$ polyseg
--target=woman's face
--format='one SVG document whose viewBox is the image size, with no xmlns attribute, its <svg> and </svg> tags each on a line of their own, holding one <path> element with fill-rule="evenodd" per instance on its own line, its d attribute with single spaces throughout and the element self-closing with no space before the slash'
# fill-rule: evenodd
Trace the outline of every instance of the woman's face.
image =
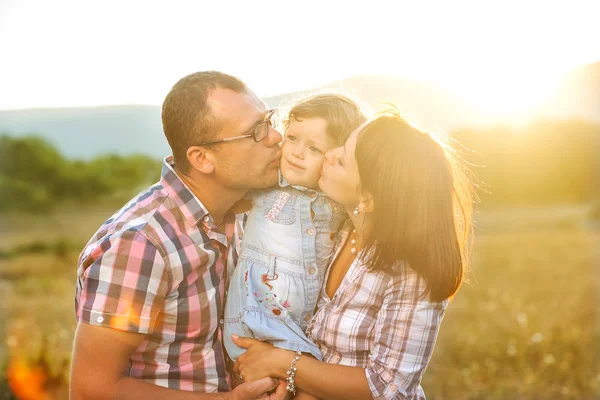
<svg viewBox="0 0 600 400">
<path fill-rule="evenodd" d="M 331 150 L 326 153 L 321 176 L 318 182 L 320 189 L 329 197 L 333 200 L 343 205 L 348 209 L 356 207 L 359 202 L 358 188 L 360 181 L 358 167 L 356 162 L 355 153 L 357 138 L 362 126 L 354 131 L 343 146 Z"/>
</svg>

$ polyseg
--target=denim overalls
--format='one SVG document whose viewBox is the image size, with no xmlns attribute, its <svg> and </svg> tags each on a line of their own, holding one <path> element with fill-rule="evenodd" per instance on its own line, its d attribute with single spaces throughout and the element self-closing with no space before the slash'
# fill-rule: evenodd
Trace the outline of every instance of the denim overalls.
<svg viewBox="0 0 600 400">
<path fill-rule="evenodd" d="M 321 354 L 317 347 L 303 332 L 314 311 L 325 272 L 331 257 L 336 234 L 347 216 L 342 206 L 327 198 L 322 192 L 291 185 L 280 175 L 279 187 L 251 192 L 249 196 L 253 204 L 246 223 L 240 256 L 229 286 L 224 319 L 224 344 L 230 358 L 235 361 L 245 350 L 236 346 L 231 339 L 232 334 L 267 341 L 278 347 L 310 353 L 320 360 Z"/>
</svg>

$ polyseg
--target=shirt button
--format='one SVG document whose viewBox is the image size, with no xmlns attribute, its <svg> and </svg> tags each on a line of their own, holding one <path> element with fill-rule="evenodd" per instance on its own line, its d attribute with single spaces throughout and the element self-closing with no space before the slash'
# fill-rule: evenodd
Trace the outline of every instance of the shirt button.
<svg viewBox="0 0 600 400">
<path fill-rule="evenodd" d="M 307 229 L 308 236 L 309 235 L 311 236 L 315 234 L 315 229 L 311 228 Z"/>
<path fill-rule="evenodd" d="M 104 320 L 104 318 L 100 316 L 100 317 L 97 318 L 97 322 L 100 323 L 102 323 Z"/>
<path fill-rule="evenodd" d="M 204 221 L 207 222 L 209 222 L 210 218 L 208 215 L 204 217 Z"/>
<path fill-rule="evenodd" d="M 314 274 L 316 271 L 317 270 L 313 267 L 311 267 L 308 269 L 308 273 L 311 275 L 315 275 Z"/>
<path fill-rule="evenodd" d="M 222 319 L 221 318 L 219 322 L 222 327 L 224 324 L 224 320 Z"/>
<path fill-rule="evenodd" d="M 304 321 L 307 322 L 310 320 L 311 316 L 312 315 L 308 314 L 304 317 Z"/>
</svg>

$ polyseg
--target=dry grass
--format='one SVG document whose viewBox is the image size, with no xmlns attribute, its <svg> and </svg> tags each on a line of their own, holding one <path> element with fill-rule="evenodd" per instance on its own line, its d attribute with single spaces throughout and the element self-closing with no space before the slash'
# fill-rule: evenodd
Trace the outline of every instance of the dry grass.
<svg viewBox="0 0 600 400">
<path fill-rule="evenodd" d="M 600 392 L 598 304 L 598 286 L 599 278 L 596 248 L 600 234 L 592 232 L 568 232 L 557 231 L 520 234 L 514 233 L 480 236 L 476 244 L 470 283 L 464 285 L 449 309 L 441 330 L 435 352 L 423 384 L 430 399 L 596 399 Z"/>
<path fill-rule="evenodd" d="M 465 284 L 450 306 L 442 327 L 433 358 L 422 382 L 429 399 L 596 399 L 600 391 L 599 347 L 600 333 L 598 309 L 600 274 L 598 267 L 599 232 L 588 228 L 585 209 L 568 207 L 554 210 L 497 210 L 481 214 L 469 283 Z M 65 388 L 74 324 L 73 301 L 77 253 L 73 252 L 60 256 L 49 254 L 28 255 L 0 261 L 0 320 L 4 322 L 0 327 L 0 399 L 11 398 L 6 381 L 8 359 L 13 361 L 11 382 L 30 382 L 21 398 L 39 398 L 38 387 L 51 399 L 66 398 Z M 25 243 L 27 238 L 54 240 L 62 237 L 83 244 L 111 212 L 92 210 L 69 215 L 55 230 L 47 230 L 62 218 L 58 215 L 36 218 L 37 229 L 27 230 L 23 224 L 14 229 L 13 245 Z M 6 228 L 1 235 L 5 238 L 12 235 Z"/>
</svg>

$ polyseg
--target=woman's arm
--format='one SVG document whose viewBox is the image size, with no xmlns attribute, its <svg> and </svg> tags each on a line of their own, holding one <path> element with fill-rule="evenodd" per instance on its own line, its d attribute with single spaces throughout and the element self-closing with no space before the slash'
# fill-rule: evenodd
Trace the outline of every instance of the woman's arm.
<svg viewBox="0 0 600 400">
<path fill-rule="evenodd" d="M 297 390 L 297 392 L 295 396 L 294 395 L 294 400 L 319 400 L 318 398 L 308 393 L 301 390 Z"/>
<path fill-rule="evenodd" d="M 394 276 L 389 282 L 375 323 L 374 338 L 366 368 L 366 376 L 374 399 L 396 399 L 415 398 L 423 396 L 420 382 L 431 357 L 441 322 L 448 302 L 431 302 L 426 294 L 427 286 L 426 280 L 408 267 L 407 271 L 399 276 Z"/>
<path fill-rule="evenodd" d="M 431 302 L 422 297 L 426 289 L 426 282 L 411 270 L 404 275 L 391 278 L 383 296 L 383 301 L 374 323 L 374 339 L 370 349 L 369 359 L 365 368 L 350 367 L 320 362 L 307 356 L 301 356 L 297 364 L 296 379 L 296 386 L 319 398 L 332 399 L 403 399 L 417 397 L 420 393 L 420 382 L 432 354 L 434 345 L 447 301 L 439 303 Z M 273 346 L 250 339 L 234 339 L 237 344 L 249 350 L 237 360 L 236 367 L 245 374 L 251 375 L 253 380 L 268 376 L 284 379 L 294 356 L 293 352 L 275 348 Z"/>
<path fill-rule="evenodd" d="M 357 367 L 351 367 L 321 362 L 307 355 L 302 355 L 296 365 L 297 370 L 295 379 L 296 387 L 318 398 L 337 400 L 353 400 L 372 399 L 372 395 L 368 385 L 365 373 L 365 369 Z M 295 355 L 293 351 L 281 349 L 254 339 L 246 338 L 237 338 L 233 336 L 234 343 L 248 351 L 239 357 L 234 367 L 235 372 L 242 375 L 245 381 L 250 382 L 268 376 L 275 378 L 287 379 L 287 372 Z"/>
</svg>

